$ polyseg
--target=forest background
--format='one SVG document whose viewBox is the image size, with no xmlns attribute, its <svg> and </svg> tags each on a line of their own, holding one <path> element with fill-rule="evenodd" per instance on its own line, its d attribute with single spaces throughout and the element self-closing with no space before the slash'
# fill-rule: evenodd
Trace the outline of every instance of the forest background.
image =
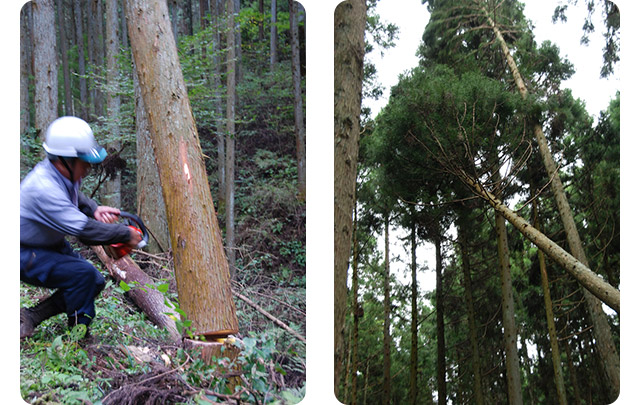
<svg viewBox="0 0 640 405">
<path fill-rule="evenodd" d="M 331 222 L 326 220 L 332 216 L 333 178 L 327 174 L 332 172 L 332 163 L 328 157 L 333 154 L 332 124 L 333 82 L 331 63 L 333 56 L 332 29 L 334 9 L 338 1 L 331 2 L 303 0 L 307 18 L 307 48 L 311 50 L 307 55 L 307 148 L 313 151 L 308 158 L 308 183 L 313 185 L 307 192 L 307 230 L 309 235 L 307 253 L 307 282 L 315 287 L 308 292 L 307 316 L 314 321 L 307 325 L 308 346 L 307 403 L 337 403 L 331 389 L 333 382 L 333 345 L 328 333 L 333 325 L 329 291 L 333 291 L 333 278 L 330 269 L 333 264 L 332 252 L 333 228 Z M 640 91 L 636 74 L 640 69 L 637 52 L 636 39 L 640 37 L 640 25 L 635 23 L 639 15 L 636 1 L 622 1 L 618 2 L 622 10 L 621 37 L 622 80 L 621 157 L 622 272 L 626 285 L 637 285 L 638 277 L 633 270 L 632 254 L 635 237 L 633 231 L 639 225 L 633 215 L 634 203 L 637 194 L 632 187 L 637 182 L 631 177 L 640 172 L 639 162 L 635 157 L 639 146 L 635 134 L 640 126 L 636 96 Z M 23 1 L 3 2 L 0 22 L 6 42 L 2 45 L 7 57 L 2 69 L 4 93 L 2 109 L 4 135 L 2 145 L 8 150 L 18 151 L 19 147 L 19 106 L 17 101 L 19 97 L 19 20 L 17 16 Z M 621 358 L 621 396 L 618 403 L 632 403 L 637 398 L 640 388 L 634 384 L 635 365 L 640 358 L 640 347 L 632 343 L 639 337 L 631 321 L 622 327 Z M 19 157 L 17 153 L 8 153 L 3 160 L 3 190 L 9 190 L 2 202 L 6 212 L 17 212 L 18 202 Z M 19 368 L 19 353 L 16 340 L 11 334 L 4 334 L 1 347 L 5 370 L 12 371 Z M 16 390 L 20 380 L 17 374 L 8 374 L 0 383 L 0 387 L 8 400 L 19 399 Z M 17 242 L 4 241 L 2 253 L 9 269 L 18 267 Z M 13 308 L 18 300 L 18 291 L 9 287 L 3 294 L 3 308 Z M 625 308 L 640 308 L 640 297 L 636 294 L 623 294 L 622 303 Z M 18 231 L 18 219 L 11 215 L 6 215 L 5 225 L 9 235 Z M 3 317 L 8 324 L 18 325 L 18 311 L 7 310 Z M 19 284 L 17 272 L 6 271 L 6 286 Z"/>
</svg>

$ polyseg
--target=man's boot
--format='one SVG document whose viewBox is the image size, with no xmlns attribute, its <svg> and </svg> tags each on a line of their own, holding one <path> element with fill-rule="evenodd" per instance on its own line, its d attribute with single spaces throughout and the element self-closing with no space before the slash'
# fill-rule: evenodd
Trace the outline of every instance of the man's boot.
<svg viewBox="0 0 640 405">
<path fill-rule="evenodd" d="M 32 336 L 37 326 L 46 319 L 59 314 L 65 312 L 65 307 L 64 298 L 62 292 L 59 290 L 33 307 L 29 308 L 21 308 L 20 313 L 20 337 L 21 339 Z"/>
</svg>

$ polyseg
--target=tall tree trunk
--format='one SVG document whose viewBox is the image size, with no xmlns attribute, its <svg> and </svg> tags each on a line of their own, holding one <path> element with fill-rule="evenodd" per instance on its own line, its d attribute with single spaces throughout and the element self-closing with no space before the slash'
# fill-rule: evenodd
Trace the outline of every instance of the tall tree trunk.
<svg viewBox="0 0 640 405">
<path fill-rule="evenodd" d="M 439 234 L 434 242 L 436 253 L 436 301 L 437 355 L 437 373 L 438 405 L 447 405 L 446 376 L 446 362 L 445 353 L 446 347 L 444 329 L 444 295 L 442 281 L 442 265 L 441 242 Z"/>
<path fill-rule="evenodd" d="M 585 298 L 587 308 L 594 325 L 593 332 L 596 342 L 596 346 L 600 357 L 607 381 L 604 385 L 609 388 L 609 400 L 613 402 L 617 398 L 620 388 L 620 364 L 619 357 L 606 316 L 601 305 L 588 288 L 583 288 L 583 294 Z M 578 260 L 586 267 L 590 267 L 582 245 L 568 201 L 555 164 L 540 124 L 535 124 L 534 132 L 547 174 L 551 181 L 551 186 L 567 237 L 571 253 Z M 528 91 L 502 34 L 490 16 L 487 10 L 483 7 L 486 18 L 500 44 L 503 54 L 512 73 L 514 80 L 523 99 L 528 98 Z"/>
<path fill-rule="evenodd" d="M 339 4 L 334 15 L 334 186 L 334 358 L 334 391 L 337 395 L 342 361 L 341 355 L 344 342 L 344 330 L 347 290 L 347 274 L 349 255 L 349 246 L 352 235 L 352 215 L 355 204 L 355 185 L 358 156 L 358 145 L 360 129 L 360 116 L 362 92 L 364 49 L 364 37 L 366 17 L 365 0 L 351 0 Z"/>
<path fill-rule="evenodd" d="M 469 256 L 467 248 L 467 234 L 465 228 L 465 224 L 459 223 L 457 228 L 460 247 L 460 253 L 462 258 L 464 295 L 467 313 L 469 328 L 470 340 L 472 351 L 472 361 L 473 377 L 474 381 L 473 385 L 474 395 L 476 405 L 483 405 L 485 401 L 482 386 L 482 371 L 480 356 L 475 317 L 475 313 L 473 295 L 473 285 L 471 275 L 471 268 Z"/>
<path fill-rule="evenodd" d="M 573 362 L 572 358 L 572 354 L 568 339 L 563 339 L 563 347 L 566 356 L 569 373 L 571 384 L 573 388 L 574 403 L 578 404 L 582 404 L 582 401 L 580 387 L 578 383 L 577 374 Z"/>
<path fill-rule="evenodd" d="M 75 33 L 78 56 L 78 79 L 80 98 L 80 109 L 79 114 L 81 118 L 88 120 L 88 102 L 89 104 L 86 78 L 85 55 L 84 36 L 81 0 L 73 0 L 74 13 Z"/>
<path fill-rule="evenodd" d="M 106 93 L 107 105 L 108 127 L 110 130 L 110 138 L 115 139 L 106 146 L 112 152 L 119 151 L 121 143 L 118 139 L 120 135 L 119 118 L 121 101 L 119 94 L 119 76 L 117 60 L 119 51 L 119 39 L 117 30 L 119 26 L 117 0 L 106 0 L 106 69 L 107 89 Z M 114 207 L 121 207 L 121 171 L 117 171 L 104 183 L 104 204 Z"/>
<path fill-rule="evenodd" d="M 63 5 L 63 0 L 56 0 L 56 4 L 58 20 L 58 33 L 59 31 L 58 41 L 60 53 L 60 57 L 62 62 L 64 95 L 64 114 L 68 116 L 73 115 L 73 108 L 71 93 L 71 83 L 69 65 L 67 36 L 66 34 L 64 12 L 66 8 Z"/>
<path fill-rule="evenodd" d="M 353 405 L 357 405 L 357 393 L 358 351 L 359 329 L 359 320 L 363 315 L 362 308 L 359 303 L 358 296 L 359 287 L 358 270 L 358 257 L 359 253 L 357 235 L 357 209 L 354 209 L 353 230 L 353 246 L 352 250 L 353 254 L 352 265 L 352 292 L 353 296 L 352 301 L 353 328 L 352 347 L 352 367 L 350 376 L 351 380 L 351 399 L 344 402 Z"/>
<path fill-rule="evenodd" d="M 92 72 L 97 77 L 92 80 L 95 82 L 92 88 L 94 115 L 94 119 L 99 120 L 103 117 L 105 112 L 104 103 L 104 95 L 100 87 L 102 80 L 97 78 L 103 73 L 104 63 L 104 41 L 103 18 L 104 14 L 101 0 L 90 0 L 90 13 L 89 11 L 90 26 L 88 30 L 89 34 L 89 47 L 92 51 L 90 55 L 91 68 Z"/>
<path fill-rule="evenodd" d="M 391 310 L 390 287 L 390 260 L 389 237 L 389 213 L 386 212 L 384 222 L 385 265 L 384 276 L 384 301 L 383 305 L 384 309 L 383 340 L 383 384 L 381 404 L 386 405 L 391 404 L 391 337 L 390 332 Z"/>
<path fill-rule="evenodd" d="M 276 25 L 277 17 L 277 0 L 271 0 L 270 37 L 270 69 L 273 73 L 277 60 L 277 29 Z"/>
<path fill-rule="evenodd" d="M 165 206 L 158 170 L 153 148 L 148 116 L 141 93 L 137 71 L 134 60 L 133 80 L 135 99 L 136 125 L 137 187 L 137 199 L 138 215 L 145 221 L 145 225 L 152 236 L 146 249 L 151 253 L 166 252 L 171 245 L 166 215 Z"/>
<path fill-rule="evenodd" d="M 213 7 L 213 17 L 214 25 L 213 38 L 214 42 L 213 57 L 213 90 L 214 102 L 216 113 L 217 152 L 218 158 L 217 166 L 218 170 L 218 196 L 219 204 L 224 204 L 225 200 L 226 187 L 225 158 L 225 125 L 221 74 L 222 56 L 224 50 L 221 33 L 225 28 L 223 23 L 224 19 L 224 9 L 223 0 L 214 0 Z"/>
<path fill-rule="evenodd" d="M 31 3 L 25 3 L 20 12 L 20 134 L 25 134 L 31 124 L 29 92 L 29 77 L 31 73 L 31 62 L 32 52 L 31 45 L 32 41 L 31 20 Z"/>
<path fill-rule="evenodd" d="M 306 197 L 306 161 L 305 138 L 305 131 L 303 109 L 301 85 L 300 53 L 299 49 L 298 28 L 298 3 L 293 0 L 289 0 L 291 41 L 292 65 L 292 75 L 294 95 L 294 123 L 296 144 L 297 170 L 297 182 L 298 196 L 299 200 L 304 201 Z"/>
<path fill-rule="evenodd" d="M 502 315 L 504 332 L 505 358 L 508 388 L 509 398 L 509 404 L 523 405 L 519 360 L 517 345 L 517 326 L 515 320 L 515 309 L 511 276 L 510 257 L 505 220 L 503 216 L 497 211 L 495 211 L 495 218 L 497 237 L 499 264 L 499 270 L 501 282 L 502 310 Z M 500 173 L 496 172 L 497 185 L 501 183 Z"/>
<path fill-rule="evenodd" d="M 43 140 L 48 125 L 57 118 L 58 88 L 58 69 L 56 48 L 55 12 L 53 0 L 33 0 L 32 4 L 33 30 L 33 59 L 35 87 L 34 103 L 35 107 L 35 126 Z"/>
<path fill-rule="evenodd" d="M 258 41 L 260 42 L 264 41 L 265 37 L 264 32 L 264 0 L 258 0 L 258 9 L 260 16 L 258 20 Z"/>
<path fill-rule="evenodd" d="M 123 48 L 126 49 L 128 46 L 128 40 L 127 25 L 125 13 L 125 9 L 124 2 L 127 0 L 119 0 L 117 1 L 121 4 L 120 25 L 121 23 L 120 34 L 121 38 L 120 41 Z"/>
<path fill-rule="evenodd" d="M 148 115 L 151 135 L 161 181 L 173 252 L 180 307 L 191 321 L 195 335 L 224 335 L 238 332 L 238 323 L 231 288 L 228 266 L 212 200 L 195 121 L 191 110 L 174 40 L 171 32 L 166 2 L 149 2 L 142 0 L 126 0 L 126 11 L 130 41 L 139 79 L 142 96 Z"/>
<path fill-rule="evenodd" d="M 235 276 L 235 218 L 234 214 L 235 210 L 234 206 L 235 202 L 235 185 L 234 181 L 235 173 L 235 115 L 236 93 L 236 73 L 235 36 L 234 9 L 233 0 L 227 0 L 227 108 L 226 112 L 227 118 L 227 134 L 225 144 L 226 148 L 225 159 L 225 184 L 226 188 L 225 197 L 226 241 L 226 247 L 229 264 L 229 268 L 232 280 Z"/>
<path fill-rule="evenodd" d="M 418 308 L 417 304 L 418 296 L 417 267 L 417 263 L 416 252 L 417 248 L 416 231 L 416 224 L 414 220 L 411 225 L 411 338 L 410 361 L 410 377 L 409 404 L 414 405 L 418 404 L 418 388 L 417 384 L 418 376 Z M 412 214 L 414 209 L 412 207 Z"/>
<path fill-rule="evenodd" d="M 539 262 L 544 300 L 546 317 L 549 333 L 549 337 L 551 348 L 554 371 L 554 377 L 558 402 L 561 405 L 566 405 L 567 401 L 564 383 L 561 360 L 561 355 L 559 349 L 552 304 L 544 254 L 539 248 L 537 253 Z M 532 203 L 533 207 L 534 226 L 541 231 L 537 208 L 537 202 L 535 198 Z"/>
</svg>

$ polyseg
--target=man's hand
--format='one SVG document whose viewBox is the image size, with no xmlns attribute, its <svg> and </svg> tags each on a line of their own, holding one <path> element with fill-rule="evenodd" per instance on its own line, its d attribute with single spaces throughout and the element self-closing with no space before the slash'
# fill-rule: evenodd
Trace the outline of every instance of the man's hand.
<svg viewBox="0 0 640 405">
<path fill-rule="evenodd" d="M 117 221 L 120 213 L 120 209 L 104 206 L 99 206 L 94 213 L 94 217 L 97 221 L 105 223 L 113 223 Z"/>
<path fill-rule="evenodd" d="M 133 248 L 137 248 L 138 244 L 142 241 L 142 234 L 132 228 L 129 228 L 131 238 L 130 238 L 129 242 L 125 243 L 130 247 Z"/>
</svg>

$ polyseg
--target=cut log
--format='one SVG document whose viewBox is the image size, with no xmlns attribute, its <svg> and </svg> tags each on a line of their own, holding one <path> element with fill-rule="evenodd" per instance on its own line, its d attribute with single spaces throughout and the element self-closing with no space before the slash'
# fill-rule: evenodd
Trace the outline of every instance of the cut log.
<svg viewBox="0 0 640 405">
<path fill-rule="evenodd" d="M 159 291 L 153 288 L 133 288 L 126 293 L 134 302 L 149 318 L 153 323 L 167 330 L 173 342 L 179 344 L 182 340 L 182 336 L 178 331 L 175 322 L 168 314 L 171 314 L 176 319 L 180 319 L 180 315 L 166 305 L 164 295 Z M 117 281 L 123 281 L 132 286 L 136 283 L 142 287 L 146 285 L 153 285 L 153 280 L 127 255 L 119 259 L 114 259 L 107 254 L 102 246 L 91 246 L 93 250 L 108 270 L 110 275 Z"/>
</svg>

